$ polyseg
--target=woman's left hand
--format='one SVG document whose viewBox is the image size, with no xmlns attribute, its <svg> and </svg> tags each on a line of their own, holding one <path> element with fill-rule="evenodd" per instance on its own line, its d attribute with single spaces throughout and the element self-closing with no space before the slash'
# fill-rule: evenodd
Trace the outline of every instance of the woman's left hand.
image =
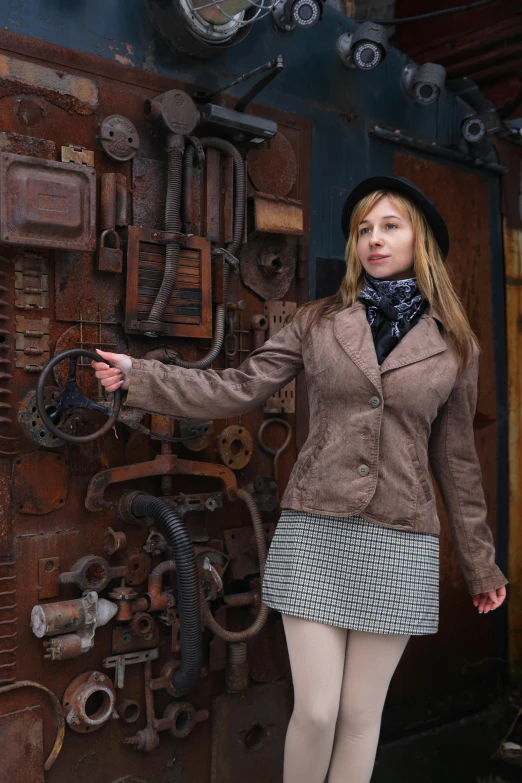
<svg viewBox="0 0 522 783">
<path fill-rule="evenodd" d="M 506 597 L 506 587 L 502 586 L 494 590 L 478 594 L 472 595 L 473 605 L 477 607 L 480 614 L 485 613 L 498 608 L 504 601 Z"/>
</svg>

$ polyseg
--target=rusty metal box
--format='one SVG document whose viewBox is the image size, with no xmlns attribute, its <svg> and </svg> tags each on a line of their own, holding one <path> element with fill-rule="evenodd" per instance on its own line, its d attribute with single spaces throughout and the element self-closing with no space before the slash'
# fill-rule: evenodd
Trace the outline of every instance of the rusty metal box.
<svg viewBox="0 0 522 783">
<path fill-rule="evenodd" d="M 95 250 L 96 245 L 95 217 L 96 181 L 95 169 L 82 165 L 56 162 L 33 157 L 2 153 L 0 157 L 0 239 L 9 244 L 83 251 Z"/>
</svg>

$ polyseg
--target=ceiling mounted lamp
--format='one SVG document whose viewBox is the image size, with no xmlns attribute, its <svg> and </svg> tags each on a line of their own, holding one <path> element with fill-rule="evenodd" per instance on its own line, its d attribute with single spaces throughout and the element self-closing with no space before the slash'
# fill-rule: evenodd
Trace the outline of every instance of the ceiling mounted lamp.
<svg viewBox="0 0 522 783">
<path fill-rule="evenodd" d="M 223 49 L 235 45 L 244 39 L 250 30 L 252 24 L 270 13 L 279 0 L 145 0 L 150 15 L 155 26 L 168 45 L 176 52 L 207 59 Z"/>
</svg>

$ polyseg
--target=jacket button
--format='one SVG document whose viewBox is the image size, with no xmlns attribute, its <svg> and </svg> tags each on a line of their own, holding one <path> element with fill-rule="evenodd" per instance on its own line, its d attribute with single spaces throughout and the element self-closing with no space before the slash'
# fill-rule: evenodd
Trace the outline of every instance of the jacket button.
<svg viewBox="0 0 522 783">
<path fill-rule="evenodd" d="M 381 402 L 381 400 L 379 396 L 375 395 L 376 396 L 372 396 L 369 400 L 371 407 L 376 408 L 380 406 Z"/>
<path fill-rule="evenodd" d="M 357 470 L 358 470 L 359 475 L 364 477 L 369 475 L 370 471 L 370 469 L 367 464 L 363 464 L 359 465 Z"/>
</svg>

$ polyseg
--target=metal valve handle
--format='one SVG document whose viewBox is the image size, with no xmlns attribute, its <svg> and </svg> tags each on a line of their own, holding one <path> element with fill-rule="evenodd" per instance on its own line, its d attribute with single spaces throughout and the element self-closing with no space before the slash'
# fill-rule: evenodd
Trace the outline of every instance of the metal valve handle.
<svg viewBox="0 0 522 783">
<path fill-rule="evenodd" d="M 72 443 L 84 443 L 92 441 L 102 436 L 112 428 L 117 420 L 121 404 L 121 393 L 119 388 L 114 393 L 114 400 L 112 409 L 100 405 L 86 397 L 78 387 L 76 378 L 77 358 L 83 356 L 95 361 L 101 361 L 100 356 L 94 352 L 81 348 L 67 350 L 56 355 L 43 369 L 39 378 L 36 393 L 36 403 L 41 420 L 50 432 L 63 440 Z M 95 432 L 84 436 L 74 436 L 64 432 L 53 423 L 53 419 L 57 420 L 61 412 L 73 408 L 83 408 L 97 411 L 109 416 L 108 421 L 99 429 Z M 55 406 L 54 412 L 49 415 L 45 409 L 44 398 L 45 383 L 51 371 L 58 363 L 69 358 L 69 375 L 65 386 Z"/>
</svg>

